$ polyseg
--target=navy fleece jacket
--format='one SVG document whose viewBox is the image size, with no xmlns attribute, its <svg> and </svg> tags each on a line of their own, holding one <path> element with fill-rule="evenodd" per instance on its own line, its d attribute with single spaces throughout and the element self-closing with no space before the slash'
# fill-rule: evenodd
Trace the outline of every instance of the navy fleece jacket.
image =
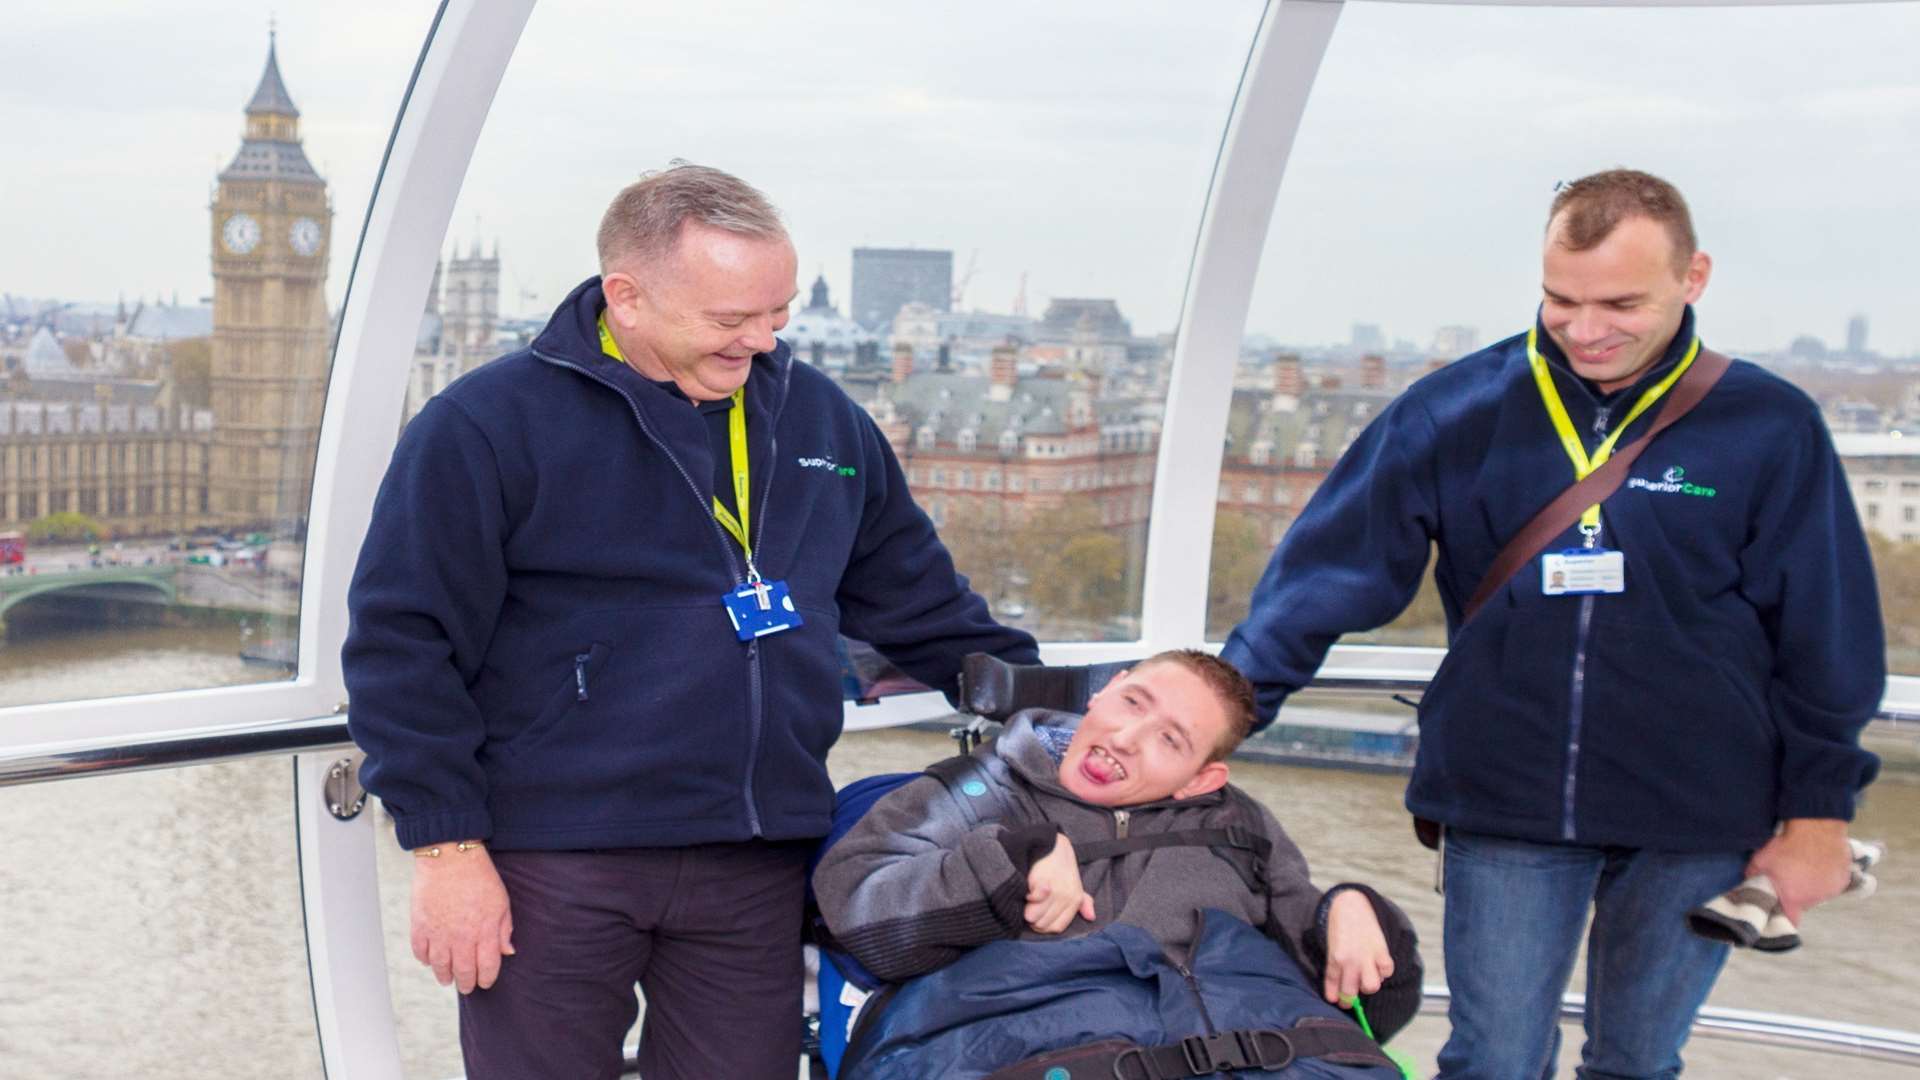
<svg viewBox="0 0 1920 1080">
<path fill-rule="evenodd" d="M 1522 570 L 1463 628 L 1459 612 L 1507 540 L 1575 478 L 1535 386 L 1522 333 L 1428 375 L 1404 392 L 1355 441 L 1286 535 L 1222 654 L 1255 681 L 1266 718 L 1310 679 L 1339 635 L 1388 623 L 1412 599 L 1433 542 L 1439 545 L 1436 579 L 1448 620 L 1449 652 L 1419 707 L 1421 741 L 1406 804 L 1415 813 L 1453 826 L 1528 839 L 1688 850 L 1747 850 L 1767 840 L 1777 820 L 1801 817 L 1851 818 L 1856 794 L 1877 772 L 1877 759 L 1857 742 L 1885 687 L 1883 631 L 1868 549 L 1836 454 L 1815 403 L 1793 386 L 1747 362 L 1735 362 L 1712 393 L 1638 458 L 1627 482 L 1603 504 L 1602 545 L 1625 553 L 1625 593 L 1587 597 L 1543 595 L 1538 564 Z M 1590 453 L 1647 388 L 1677 364 L 1694 334 L 1691 310 L 1666 354 L 1636 385 L 1606 396 L 1572 374 L 1544 331 L 1538 336 L 1560 395 Z M 1620 437 L 1629 444 L 1654 423 L 1663 401 Z M 1572 528 L 1549 551 L 1579 546 Z"/>
<path fill-rule="evenodd" d="M 368 755 L 362 777 L 395 815 L 403 847 L 481 836 L 506 849 L 576 849 L 815 837 L 827 832 L 834 794 L 823 762 L 842 725 L 837 635 L 866 640 L 924 684 L 950 689 L 966 652 L 985 651 L 1017 663 L 1038 659 L 1031 636 L 994 623 L 911 498 L 896 459 L 873 421 L 826 376 L 791 359 L 786 344 L 755 358 L 746 388 L 755 562 L 769 580 L 786 580 L 805 625 L 747 643 L 738 642 L 719 597 L 745 579 L 741 549 L 712 519 L 714 462 L 705 421 L 689 403 L 600 352 L 595 323 L 604 301 L 596 278 L 575 289 L 531 347 L 483 366 L 430 400 L 405 429 L 380 492 L 349 594 L 351 624 L 343 652 L 353 737 Z"/>
</svg>

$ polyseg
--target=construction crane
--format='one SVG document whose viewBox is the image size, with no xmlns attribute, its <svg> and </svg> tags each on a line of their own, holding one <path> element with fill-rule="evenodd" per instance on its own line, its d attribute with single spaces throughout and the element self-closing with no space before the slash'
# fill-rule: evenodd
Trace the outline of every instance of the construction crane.
<svg viewBox="0 0 1920 1080">
<path fill-rule="evenodd" d="M 516 271 L 512 276 L 518 295 L 521 315 L 539 315 L 538 305 L 539 293 L 526 287 Z"/>
<path fill-rule="evenodd" d="M 975 248 L 970 254 L 966 269 L 953 289 L 951 299 L 951 311 L 961 311 L 965 293 L 970 282 L 976 273 L 979 250 Z"/>
</svg>

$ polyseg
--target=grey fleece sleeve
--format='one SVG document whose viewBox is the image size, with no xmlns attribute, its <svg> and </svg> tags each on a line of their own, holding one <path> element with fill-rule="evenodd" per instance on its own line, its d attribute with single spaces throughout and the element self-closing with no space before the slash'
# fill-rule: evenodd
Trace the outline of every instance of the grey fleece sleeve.
<svg viewBox="0 0 1920 1080">
<path fill-rule="evenodd" d="M 813 885 L 821 912 L 836 941 L 882 980 L 898 981 L 945 966 L 974 946 L 1017 935 L 1022 925 L 1028 866 L 1053 847 L 1054 826 L 1047 822 L 990 824 L 970 829 L 944 785 L 936 778 L 925 775 L 898 788 L 875 803 L 855 827 L 829 849 L 814 872 Z"/>
</svg>

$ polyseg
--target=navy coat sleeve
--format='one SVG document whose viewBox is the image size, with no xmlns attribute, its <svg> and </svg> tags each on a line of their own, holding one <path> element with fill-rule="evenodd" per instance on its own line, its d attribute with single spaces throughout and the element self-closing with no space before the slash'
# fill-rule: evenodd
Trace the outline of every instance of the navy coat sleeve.
<svg viewBox="0 0 1920 1080">
<path fill-rule="evenodd" d="M 485 739 L 484 721 L 466 687 L 475 678 L 501 609 L 507 582 L 504 548 L 509 526 L 497 461 L 486 437 L 456 404 L 437 396 L 407 425 L 377 497 L 370 525 L 349 590 L 350 625 L 341 657 L 350 698 L 349 730 L 367 757 L 361 776 L 368 790 L 381 797 L 395 817 L 399 843 L 408 848 L 457 839 L 485 838 L 490 835 L 486 782 L 476 755 Z"/>
<path fill-rule="evenodd" d="M 1330 649 L 1342 634 L 1375 628 L 1394 619 L 1414 598 L 1438 528 L 1437 485 L 1434 466 L 1435 426 L 1424 406 L 1403 396 L 1381 413 L 1350 446 L 1288 530 L 1255 589 L 1247 618 L 1230 634 L 1221 656 L 1241 670 L 1256 686 L 1260 728 L 1271 722 L 1286 697 L 1309 683 Z"/>
<path fill-rule="evenodd" d="M 1774 665 L 1768 689 L 1769 707 L 1781 741 L 1777 818 L 1852 818 L 1856 795 L 1878 772 L 1878 758 L 1859 746 L 1859 733 L 1877 708 L 1886 680 L 1884 631 L 1870 553 L 1837 453 L 1823 423 L 1810 406 L 1801 439 L 1777 442 L 1776 484 L 1757 510 L 1749 540 L 1741 552 L 1742 590 L 1759 613 L 1771 646 Z"/>
<path fill-rule="evenodd" d="M 986 603 L 957 572 L 930 519 L 913 500 L 897 458 L 876 425 L 862 415 L 863 466 L 875 479 L 868 487 L 857 538 L 838 591 L 843 633 L 869 643 L 919 682 L 954 695 L 962 659 L 970 652 L 986 652 L 1012 663 L 1037 663 L 1038 649 L 1030 633 L 1001 625 L 990 616 Z"/>
</svg>

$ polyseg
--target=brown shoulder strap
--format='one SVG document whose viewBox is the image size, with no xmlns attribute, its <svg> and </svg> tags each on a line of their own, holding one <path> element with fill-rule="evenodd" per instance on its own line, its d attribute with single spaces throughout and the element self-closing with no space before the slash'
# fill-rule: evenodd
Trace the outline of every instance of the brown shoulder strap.
<svg viewBox="0 0 1920 1080">
<path fill-rule="evenodd" d="M 1703 346 L 1690 368 L 1675 385 L 1655 422 L 1643 436 L 1616 450 L 1602 466 L 1561 493 L 1521 529 L 1502 549 L 1464 609 L 1462 624 L 1471 620 L 1480 608 L 1521 569 L 1566 529 L 1577 523 L 1587 507 L 1601 502 L 1619 489 L 1638 456 L 1659 433 L 1680 419 L 1704 398 L 1730 366 L 1728 357 Z"/>
</svg>

